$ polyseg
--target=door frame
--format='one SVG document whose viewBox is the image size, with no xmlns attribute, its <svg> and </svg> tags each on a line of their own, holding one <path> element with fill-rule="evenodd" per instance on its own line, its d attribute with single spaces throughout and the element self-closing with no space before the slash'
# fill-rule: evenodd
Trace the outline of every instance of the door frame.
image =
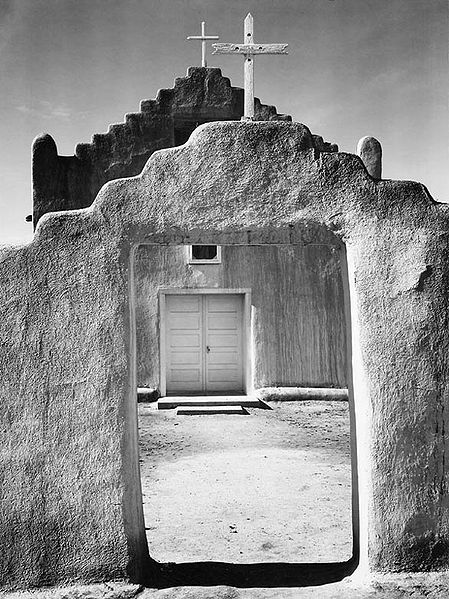
<svg viewBox="0 0 449 599">
<path fill-rule="evenodd" d="M 159 353 L 160 359 L 160 393 L 162 397 L 166 396 L 166 366 L 167 362 L 166 351 L 166 295 L 243 295 L 242 331 L 242 353 L 243 391 L 247 396 L 253 391 L 251 367 L 253 346 L 251 332 L 251 289 L 245 288 L 230 289 L 216 288 L 162 288 L 158 290 L 159 302 L 159 343 L 160 349 Z"/>
</svg>

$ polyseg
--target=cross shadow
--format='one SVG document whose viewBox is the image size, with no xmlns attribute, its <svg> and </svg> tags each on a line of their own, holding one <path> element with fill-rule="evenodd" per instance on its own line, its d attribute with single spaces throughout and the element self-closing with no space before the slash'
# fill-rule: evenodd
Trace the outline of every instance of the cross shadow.
<svg viewBox="0 0 449 599">
<path fill-rule="evenodd" d="M 160 588 L 166 588 L 180 586 L 216 586 L 221 585 L 242 588 L 265 588 L 317 586 L 337 582 L 354 572 L 358 562 L 354 557 L 345 562 L 313 563 L 289 563 L 281 562 L 240 564 L 208 561 L 200 562 L 172 563 L 160 563 L 153 560 L 147 570 L 147 578 L 144 583 L 147 587 Z"/>
</svg>

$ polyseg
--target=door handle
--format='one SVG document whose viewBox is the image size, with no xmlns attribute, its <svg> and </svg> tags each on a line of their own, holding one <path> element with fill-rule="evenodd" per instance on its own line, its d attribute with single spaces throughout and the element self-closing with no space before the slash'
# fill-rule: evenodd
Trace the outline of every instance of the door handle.
<svg viewBox="0 0 449 599">
<path fill-rule="evenodd" d="M 210 349 L 211 350 L 210 346 L 206 346 L 206 349 L 207 353 L 210 353 Z"/>
</svg>

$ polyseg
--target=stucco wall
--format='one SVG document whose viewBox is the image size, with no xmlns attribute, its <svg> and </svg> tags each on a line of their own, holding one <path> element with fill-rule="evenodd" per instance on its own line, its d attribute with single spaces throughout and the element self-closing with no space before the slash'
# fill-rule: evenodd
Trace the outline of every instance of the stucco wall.
<svg viewBox="0 0 449 599">
<path fill-rule="evenodd" d="M 173 89 L 160 89 L 155 100 L 142 100 L 139 112 L 125 114 L 125 122 L 111 125 L 106 133 L 93 134 L 91 143 L 78 143 L 73 156 L 59 156 L 54 138 L 47 134 L 37 137 L 34 142 L 32 151 L 33 205 L 33 221 L 35 226 L 43 214 L 51 211 L 70 210 L 90 206 L 102 185 L 111 180 L 138 175 L 153 151 L 185 143 L 190 133 L 200 123 L 223 120 L 239 120 L 243 114 L 243 89 L 232 87 L 228 78 L 222 76 L 220 68 L 190 67 L 186 77 L 176 79 Z M 257 97 L 255 103 L 256 120 L 291 120 L 290 116 L 278 114 L 275 107 L 262 104 Z M 326 144 L 321 137 L 316 136 L 316 143 L 330 150 L 332 144 Z M 178 130 L 181 140 L 177 140 Z"/>
<path fill-rule="evenodd" d="M 153 152 L 185 143 L 191 133 L 198 125 L 209 122 L 225 120 L 240 120 L 243 114 L 243 89 L 231 86 L 230 80 L 223 76 L 220 68 L 189 67 L 186 77 L 176 78 L 173 88 L 159 90 L 155 99 L 140 101 L 140 111 L 125 114 L 125 122 L 110 125 L 108 132 L 94 134 L 90 143 L 78 143 L 73 156 L 63 156 L 58 154 L 56 142 L 49 134 L 40 135 L 34 140 L 32 149 L 33 221 L 35 227 L 43 214 L 52 211 L 70 210 L 90 206 L 103 184 L 111 180 L 138 175 Z M 263 104 L 255 97 L 255 119 L 263 121 L 280 120 L 291 121 L 291 116 L 278 113 L 275 106 Z M 319 135 L 313 135 L 314 143 L 319 151 L 334 152 L 338 150 L 338 145 L 327 142 Z"/>
<path fill-rule="evenodd" d="M 129 576 L 134 580 L 144 580 L 146 547 L 142 512 L 137 449 L 134 305 L 131 292 L 133 247 L 147 243 L 179 244 L 192 243 L 244 244 L 295 243 L 307 246 L 330 231 L 346 244 L 351 299 L 354 388 L 349 380 L 353 438 L 358 444 L 352 448 L 360 502 L 360 562 L 374 570 L 425 570 L 449 566 L 448 480 L 445 433 L 448 429 L 449 365 L 449 208 L 434 202 L 420 183 L 371 180 L 359 158 L 350 154 L 317 152 L 308 129 L 296 123 L 220 123 L 198 128 L 187 145 L 153 154 L 140 177 L 112 182 L 103 187 L 91 209 L 43 216 L 31 245 L 0 249 L 0 365 L 1 481 L 2 485 L 0 555 L 0 585 L 12 587 L 59 581 Z"/>
<path fill-rule="evenodd" d="M 130 342 L 127 259 L 121 257 L 118 243 L 96 217 L 68 214 L 68 222 L 45 229 L 30 245 L 19 248 L 2 248 L 0 263 L 1 314 L 0 343 L 1 390 L 0 395 L 1 491 L 0 514 L 0 586 L 40 586 L 70 579 L 91 580 L 132 575 L 143 564 L 146 543 L 140 509 L 138 466 L 131 454 L 136 454 L 134 406 L 123 400 L 130 392 Z M 89 223 L 84 232 L 83 222 Z"/>
<path fill-rule="evenodd" d="M 344 300 L 339 255 L 336 246 L 315 244 L 305 247 L 292 245 L 275 247 L 263 246 L 223 246 L 222 251 L 222 263 L 214 265 L 188 265 L 186 247 L 141 246 L 135 254 L 138 385 L 158 388 L 160 362 L 158 289 L 163 288 L 251 288 L 252 332 L 253 362 L 252 381 L 254 388 L 277 385 L 290 386 L 346 387 L 346 354 Z"/>
</svg>

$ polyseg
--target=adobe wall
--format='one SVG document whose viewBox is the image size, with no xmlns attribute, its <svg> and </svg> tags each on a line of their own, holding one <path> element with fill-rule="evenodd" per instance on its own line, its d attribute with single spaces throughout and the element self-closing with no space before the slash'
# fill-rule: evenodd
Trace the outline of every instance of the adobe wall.
<svg viewBox="0 0 449 599">
<path fill-rule="evenodd" d="M 160 366 L 158 289 L 163 288 L 250 288 L 253 314 L 252 327 L 253 357 L 252 384 L 254 388 L 272 386 L 347 387 L 347 377 L 344 296 L 339 253 L 334 245 L 313 245 L 306 247 L 293 245 L 285 246 L 223 246 L 221 264 L 208 265 L 188 264 L 186 248 L 182 246 L 174 247 L 140 246 L 136 253 L 135 273 L 137 338 L 137 378 L 139 387 L 160 388 L 159 376 Z"/>
<path fill-rule="evenodd" d="M 139 174 L 150 156 L 154 151 L 184 143 L 198 124 L 214 121 L 229 120 L 239 120 L 243 114 L 243 89 L 232 87 L 228 78 L 222 76 L 220 68 L 189 67 L 186 77 L 176 79 L 173 89 L 160 89 L 155 100 L 143 100 L 140 105 L 140 112 L 125 114 L 125 122 L 111 125 L 107 133 L 93 134 L 91 143 L 80 143 L 76 147 L 74 156 L 59 156 L 54 138 L 47 134 L 37 137 L 32 148 L 33 209 L 33 220 L 35 227 L 43 214 L 51 211 L 70 210 L 90 206 L 101 187 L 108 181 Z M 256 97 L 255 102 L 255 119 L 260 120 L 291 120 L 290 116 L 278 114 L 275 107 L 262 104 Z M 317 144 L 330 151 L 332 144 L 326 144 L 320 136 L 315 136 Z"/>
<path fill-rule="evenodd" d="M 103 187 L 91 209 L 50 214 L 42 218 L 31 245 L 0 249 L 0 366 L 1 480 L 2 484 L 0 554 L 0 581 L 2 587 L 22 587 L 53 582 L 124 577 L 142 581 L 147 567 L 138 464 L 135 385 L 134 308 L 131 292 L 133 247 L 147 243 L 180 244 L 184 243 L 257 244 L 292 242 L 305 245 L 337 235 L 346 245 L 351 299 L 354 390 L 350 389 L 357 441 L 361 564 L 373 570 L 396 571 L 447 569 L 449 560 L 448 482 L 445 433 L 448 429 L 449 353 L 449 207 L 434 202 L 420 183 L 372 180 L 358 157 L 349 154 L 316 152 L 309 130 L 300 124 L 261 122 L 221 122 L 198 128 L 187 145 L 153 154 L 140 177 L 114 181 Z"/>
</svg>

